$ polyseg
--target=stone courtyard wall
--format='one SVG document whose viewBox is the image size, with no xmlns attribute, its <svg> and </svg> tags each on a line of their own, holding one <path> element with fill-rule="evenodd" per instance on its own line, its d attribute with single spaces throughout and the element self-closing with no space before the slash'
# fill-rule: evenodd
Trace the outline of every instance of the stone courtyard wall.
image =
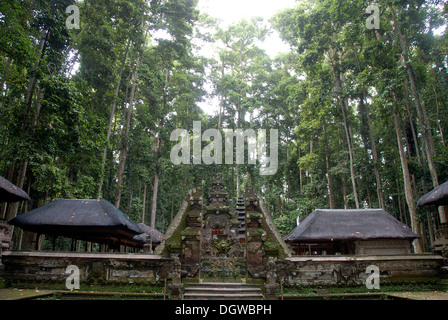
<svg viewBox="0 0 448 320">
<path fill-rule="evenodd" d="M 152 254 L 106 253 L 42 252 L 34 252 L 9 251 L 3 252 L 4 276 L 8 283 L 17 283 L 23 285 L 30 285 L 42 287 L 52 287 L 64 289 L 66 280 L 70 275 L 66 270 L 68 266 L 73 265 L 79 267 L 80 277 L 80 290 L 87 290 L 92 286 L 102 287 L 110 285 L 163 285 L 165 278 L 169 277 L 173 263 L 172 259 Z"/>
<path fill-rule="evenodd" d="M 5 267 L 4 272 L 5 279 L 9 283 L 42 288 L 55 286 L 60 289 L 64 289 L 66 280 L 69 276 L 66 270 L 69 265 L 74 265 L 78 267 L 80 272 L 80 290 L 89 290 L 90 286 L 99 287 L 135 285 L 159 285 L 163 286 L 166 278 L 168 286 L 172 290 L 182 290 L 181 277 L 182 271 L 176 270 L 176 266 L 181 268 L 180 262 L 175 259 L 152 254 L 108 253 L 33 252 L 5 251 L 2 258 Z M 264 279 L 266 289 L 270 289 L 273 295 L 279 289 L 280 281 L 286 286 L 307 286 L 364 285 L 368 275 L 366 271 L 367 267 L 373 265 L 379 268 L 381 283 L 396 282 L 401 283 L 413 281 L 429 281 L 440 275 L 443 258 L 437 255 L 427 254 L 411 254 L 398 256 L 295 256 L 283 258 L 270 258 Z"/>
<path fill-rule="evenodd" d="M 381 283 L 395 282 L 428 281 L 440 274 L 440 269 L 443 263 L 443 259 L 441 256 L 429 254 L 411 254 L 407 255 L 388 255 L 380 256 L 376 255 L 368 256 L 320 256 L 316 257 L 306 256 L 295 256 L 287 258 L 283 261 L 283 266 L 277 266 L 284 270 L 282 273 L 286 285 L 294 285 L 313 286 L 320 285 L 324 286 L 341 285 L 364 285 L 369 274 L 366 271 L 368 266 L 376 266 L 379 270 Z"/>
</svg>

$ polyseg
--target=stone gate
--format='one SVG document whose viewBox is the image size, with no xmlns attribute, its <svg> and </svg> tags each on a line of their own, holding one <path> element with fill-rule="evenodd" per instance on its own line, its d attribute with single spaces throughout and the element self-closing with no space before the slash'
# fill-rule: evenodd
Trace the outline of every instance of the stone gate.
<svg viewBox="0 0 448 320">
<path fill-rule="evenodd" d="M 269 275 L 269 264 L 276 259 L 290 257 L 292 252 L 283 240 L 274 223 L 261 197 L 253 190 L 248 190 L 243 197 L 239 198 L 234 211 L 229 205 L 222 178 L 218 177 L 213 180 L 208 198 L 205 202 L 202 189 L 194 189 L 189 192 L 183 202 L 178 213 L 166 232 L 163 243 L 156 248 L 156 254 L 179 258 L 182 279 L 188 281 L 199 281 L 250 282 L 260 280 L 265 281 Z"/>
</svg>

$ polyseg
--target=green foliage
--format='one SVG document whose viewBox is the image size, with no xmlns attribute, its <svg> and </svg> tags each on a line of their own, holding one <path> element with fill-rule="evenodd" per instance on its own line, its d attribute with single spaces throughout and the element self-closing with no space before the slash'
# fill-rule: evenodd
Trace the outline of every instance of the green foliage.
<svg viewBox="0 0 448 320">
<path fill-rule="evenodd" d="M 392 108 L 398 110 L 409 172 L 412 176 L 415 200 L 434 185 L 422 136 L 426 123 L 416 104 L 415 91 L 426 111 L 434 143 L 433 158 L 440 183 L 448 179 L 448 124 L 443 117 L 448 111 L 447 30 L 438 35 L 432 32 L 447 22 L 446 4 L 413 0 L 412 5 L 396 2 L 379 1 L 381 25 L 379 30 L 366 29 L 366 11 L 369 1 L 307 0 L 275 15 L 268 22 L 258 18 L 242 20 L 223 29 L 213 17 L 199 15 L 197 1 L 89 0 L 75 2 L 82 11 L 81 29 L 67 30 L 65 9 L 71 1 L 22 1 L 2 0 L 0 5 L 0 173 L 14 182 L 21 180 L 33 199 L 32 206 L 59 198 L 97 198 L 100 185 L 103 198 L 112 202 L 116 200 L 118 169 L 121 156 L 125 153 L 120 208 L 136 221 L 148 223 L 155 213 L 155 227 L 164 232 L 175 215 L 186 192 L 193 187 L 203 187 L 206 196 L 213 176 L 219 173 L 224 179 L 232 206 L 236 203 L 237 189 L 257 188 L 261 192 L 281 233 L 286 235 L 295 227 L 297 216 L 302 220 L 316 208 L 354 208 L 358 197 L 360 207 L 379 207 L 381 196 L 387 211 L 409 224 L 409 211 L 405 203 L 403 172 L 392 115 Z M 195 120 L 201 121 L 203 130 L 210 128 L 279 129 L 279 164 L 277 174 L 261 177 L 258 165 L 174 165 L 170 160 L 170 133 L 177 128 L 191 130 Z M 257 46 L 271 33 L 274 27 L 292 49 L 273 58 Z M 205 115 L 198 105 L 208 95 L 218 98 L 220 111 L 214 116 Z M 427 229 L 437 227 L 437 215 L 420 209 L 418 216 Z M 197 55 L 197 40 L 216 48 L 215 56 L 206 58 Z M 406 38 L 409 61 L 403 61 L 405 43 L 400 42 L 397 25 Z M 409 80 L 408 67 L 415 76 L 415 90 Z M 382 195 L 377 193 L 377 175 L 380 179 Z M 134 89 L 135 96 L 130 110 L 130 97 Z M 125 128 L 130 111 L 129 133 Z"/>
</svg>

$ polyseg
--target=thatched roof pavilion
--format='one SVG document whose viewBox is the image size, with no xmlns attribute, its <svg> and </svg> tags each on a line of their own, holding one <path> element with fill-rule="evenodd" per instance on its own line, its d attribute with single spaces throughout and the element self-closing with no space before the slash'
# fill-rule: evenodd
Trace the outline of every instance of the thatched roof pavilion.
<svg viewBox="0 0 448 320">
<path fill-rule="evenodd" d="M 313 212 L 288 235 L 283 239 L 293 246 L 303 246 L 311 249 L 311 245 L 321 249 L 325 247 L 327 251 L 333 251 L 345 253 L 356 253 L 356 244 L 375 243 L 384 247 L 392 243 L 406 244 L 406 248 L 415 239 L 420 237 L 410 230 L 410 228 L 393 217 L 385 211 L 381 209 L 318 209 Z"/>
<path fill-rule="evenodd" d="M 61 236 L 75 239 L 108 244 L 113 245 L 126 244 L 124 245 L 143 246 L 143 242 L 138 240 L 132 239 L 135 235 L 143 233 L 137 224 L 131 220 L 121 211 L 109 202 L 105 200 L 89 199 L 61 199 L 48 204 L 18 216 L 8 223 L 19 227 L 27 231 L 56 236 Z"/>
<path fill-rule="evenodd" d="M 435 188 L 434 189 L 423 196 L 418 200 L 417 205 L 418 206 L 420 207 L 433 205 L 438 206 L 448 206 L 448 181 L 444 183 Z"/>
<path fill-rule="evenodd" d="M 140 238 L 146 242 L 148 242 L 146 243 L 152 242 L 152 244 L 160 244 L 163 238 L 163 234 L 159 231 L 158 230 L 147 225 L 143 223 L 138 223 L 138 225 L 140 229 L 143 233 L 134 237 L 135 238 Z"/>
<path fill-rule="evenodd" d="M 10 202 L 27 201 L 31 200 L 27 193 L 23 190 L 19 188 L 8 180 L 1 176 L 0 177 L 0 202 Z"/>
</svg>

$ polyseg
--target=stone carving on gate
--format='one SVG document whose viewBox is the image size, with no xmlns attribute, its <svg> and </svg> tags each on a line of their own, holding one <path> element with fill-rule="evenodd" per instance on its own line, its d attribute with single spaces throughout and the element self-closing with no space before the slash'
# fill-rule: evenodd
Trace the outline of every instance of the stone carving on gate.
<svg viewBox="0 0 448 320">
<path fill-rule="evenodd" d="M 270 271 L 266 269 L 269 257 L 274 257 L 277 262 L 289 255 L 281 238 L 261 197 L 254 190 L 247 190 L 244 197 L 239 199 L 235 211 L 228 205 L 227 192 L 224 187 L 223 179 L 218 176 L 213 181 L 206 201 L 203 200 L 203 189 L 192 189 L 185 197 L 178 212 L 165 234 L 163 242 L 156 249 L 156 254 L 167 256 L 178 255 L 182 271 L 182 278 L 215 280 L 224 281 L 245 281 L 246 277 L 257 279 L 265 279 L 269 276 L 269 285 L 274 291 L 276 287 L 275 281 L 278 285 L 279 278 L 272 277 L 272 273 L 279 272 L 278 268 Z M 269 265 L 273 265 L 271 259 Z"/>
<path fill-rule="evenodd" d="M 212 279 L 218 278 L 222 281 L 245 278 L 246 271 L 245 260 L 245 246 L 241 244 L 238 238 L 238 234 L 239 222 L 236 218 L 235 213 L 231 212 L 231 208 L 227 204 L 227 192 L 225 191 L 222 179 L 219 176 L 214 179 L 209 195 L 209 202 L 203 211 L 203 226 L 201 234 L 201 278 Z"/>
</svg>

